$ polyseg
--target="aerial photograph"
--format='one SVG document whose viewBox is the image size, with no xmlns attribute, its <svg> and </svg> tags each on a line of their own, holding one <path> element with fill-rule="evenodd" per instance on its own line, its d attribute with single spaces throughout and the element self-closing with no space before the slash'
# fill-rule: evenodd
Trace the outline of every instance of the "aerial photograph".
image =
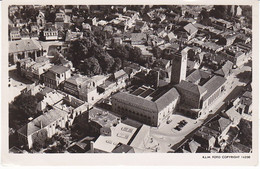
<svg viewBox="0 0 260 169">
<path fill-rule="evenodd" d="M 65 5 L 8 5 L 8 89 L 8 117 L 9 153 L 36 154 L 63 153 L 250 153 L 254 152 L 252 144 L 252 112 L 252 89 L 252 6 L 248 5 L 83 5 Z"/>
</svg>

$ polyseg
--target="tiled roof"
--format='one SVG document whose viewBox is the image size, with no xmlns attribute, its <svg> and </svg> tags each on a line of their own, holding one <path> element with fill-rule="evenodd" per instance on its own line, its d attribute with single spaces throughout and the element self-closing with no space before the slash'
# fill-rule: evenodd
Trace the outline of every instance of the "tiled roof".
<svg viewBox="0 0 260 169">
<path fill-rule="evenodd" d="M 222 68 L 214 72 L 217 74 L 224 76 L 224 77 L 228 75 L 229 74 L 231 69 L 232 69 L 233 63 L 231 61 L 227 61 L 222 67 Z"/>
<path fill-rule="evenodd" d="M 145 99 L 141 97 L 136 96 L 128 93 L 123 92 L 119 92 L 112 96 L 112 98 L 118 99 L 123 101 L 124 102 L 133 104 L 139 107 L 143 108 L 147 110 L 147 109 L 151 111 L 157 112 L 158 110 L 155 103 L 149 100 Z"/>
<path fill-rule="evenodd" d="M 112 96 L 112 98 L 121 100 L 127 103 L 135 105 L 146 110 L 149 110 L 157 113 L 162 110 L 167 106 L 173 101 L 179 97 L 179 94 L 175 88 L 172 88 L 167 92 L 161 96 L 161 97 L 154 101 L 149 100 L 141 97 L 139 96 L 135 96 L 135 95 L 124 92 L 120 92 Z"/>
<path fill-rule="evenodd" d="M 180 88 L 178 89 L 182 89 L 190 92 L 200 96 L 207 91 L 204 87 L 197 85 L 187 81 L 182 80 L 181 83 L 180 83 L 176 85 L 177 89 Z"/>
<path fill-rule="evenodd" d="M 231 123 L 232 122 L 228 119 L 223 117 L 221 117 L 217 120 L 213 121 L 208 124 L 209 128 L 213 129 L 214 130 L 222 133 Z"/>
<path fill-rule="evenodd" d="M 193 72 L 187 77 L 187 81 L 190 81 L 188 82 L 194 83 L 201 79 L 208 79 L 211 75 L 211 73 L 210 72 L 206 72 L 201 70 L 196 69 L 198 70 L 196 70 Z"/>
<path fill-rule="evenodd" d="M 184 25 L 184 30 L 186 30 L 190 35 L 195 33 L 199 30 L 192 24 L 191 23 L 187 24 L 185 27 Z"/>
<path fill-rule="evenodd" d="M 49 69 L 49 71 L 60 74 L 63 73 L 64 73 L 70 69 L 64 66 L 55 65 Z"/>
<path fill-rule="evenodd" d="M 119 143 L 112 152 L 113 153 L 127 153 L 134 148 L 128 145 Z"/>
<path fill-rule="evenodd" d="M 215 137 L 219 135 L 219 132 L 215 131 L 208 127 L 204 126 L 202 126 L 195 134 L 195 135 L 204 139 L 209 140 L 213 137 Z"/>
<path fill-rule="evenodd" d="M 146 41 L 147 39 L 147 38 L 146 34 L 142 33 L 132 33 L 131 36 L 131 41 Z"/>
<path fill-rule="evenodd" d="M 47 77 L 51 79 L 55 79 L 56 78 L 55 73 L 48 71 L 44 73 L 44 77 Z"/>
<path fill-rule="evenodd" d="M 86 76 L 75 75 L 66 80 L 66 82 L 72 83 L 73 84 L 77 86 L 80 85 L 89 80 L 90 79 Z"/>
<path fill-rule="evenodd" d="M 155 102 L 157 106 L 158 111 L 161 111 L 162 110 L 167 106 L 173 101 L 177 99 L 179 96 L 179 94 L 175 88 L 172 88 L 158 99 Z"/>
<path fill-rule="evenodd" d="M 224 77 L 218 76 L 213 76 L 210 80 L 206 82 L 203 86 L 207 91 L 207 92 L 204 97 L 204 99 L 206 99 L 212 95 L 216 90 L 226 82 L 226 79 Z"/>
<path fill-rule="evenodd" d="M 35 132 L 40 130 L 41 129 L 40 126 L 45 127 L 49 125 L 57 120 L 62 117 L 64 117 L 68 114 L 67 113 L 58 109 L 53 109 L 48 112 L 38 117 L 24 126 L 18 130 L 18 132 L 26 136 L 29 136 Z"/>
<path fill-rule="evenodd" d="M 9 41 L 9 53 L 13 53 L 26 51 L 33 50 L 40 50 L 41 46 L 40 45 L 36 40 L 31 39 L 27 39 L 25 40 Z"/>
<path fill-rule="evenodd" d="M 120 70 L 114 73 L 115 80 L 116 79 L 117 79 L 127 74 L 126 73 L 123 69 Z"/>
</svg>

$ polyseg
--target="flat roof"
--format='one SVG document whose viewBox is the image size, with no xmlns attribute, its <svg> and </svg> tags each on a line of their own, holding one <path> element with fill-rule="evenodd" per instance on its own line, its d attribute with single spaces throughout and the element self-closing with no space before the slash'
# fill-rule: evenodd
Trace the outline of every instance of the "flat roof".
<svg viewBox="0 0 260 169">
<path fill-rule="evenodd" d="M 102 150 L 103 151 L 108 152 L 112 152 L 118 144 L 119 143 L 125 144 L 127 145 L 129 141 L 132 137 L 137 129 L 134 127 L 121 123 L 120 122 L 117 126 L 113 127 L 111 127 L 111 136 L 106 136 L 100 135 L 94 144 L 94 149 Z"/>
<path fill-rule="evenodd" d="M 102 126 L 103 127 L 109 127 L 113 126 L 114 123 L 118 121 L 117 120 L 118 117 L 112 114 L 107 111 L 101 110 L 103 109 L 94 108 L 89 111 L 89 118 L 90 120 L 95 122 Z"/>
</svg>

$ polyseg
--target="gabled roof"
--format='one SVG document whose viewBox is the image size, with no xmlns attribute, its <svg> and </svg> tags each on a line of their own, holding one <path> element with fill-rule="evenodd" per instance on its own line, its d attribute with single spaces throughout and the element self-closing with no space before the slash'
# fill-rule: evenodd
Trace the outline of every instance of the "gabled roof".
<svg viewBox="0 0 260 169">
<path fill-rule="evenodd" d="M 26 136 L 29 136 L 37 131 L 41 130 L 41 126 L 43 128 L 58 120 L 59 118 L 64 117 L 68 114 L 67 113 L 58 109 L 53 109 L 48 112 L 38 117 L 24 126 L 18 130 L 18 132 Z"/>
<path fill-rule="evenodd" d="M 187 144 L 190 146 L 188 147 L 191 153 L 196 153 L 198 148 L 200 147 L 200 144 L 193 140 Z"/>
<path fill-rule="evenodd" d="M 125 71 L 122 69 L 114 73 L 114 78 L 117 79 L 125 75 L 127 75 Z"/>
<path fill-rule="evenodd" d="M 83 84 L 83 83 L 88 81 L 90 79 L 86 76 L 81 76 L 77 74 L 78 75 L 75 75 L 66 80 L 66 82 L 68 82 L 77 86 Z"/>
<path fill-rule="evenodd" d="M 226 77 L 230 72 L 232 70 L 233 64 L 232 62 L 228 60 L 222 67 L 222 68 L 216 71 L 215 70 L 215 74 L 216 74 Z"/>
<path fill-rule="evenodd" d="M 70 69 L 64 66 L 56 65 L 55 65 L 49 69 L 49 71 L 60 74 L 67 72 L 69 69 L 70 71 Z"/>
<path fill-rule="evenodd" d="M 236 109 L 234 108 L 236 107 L 231 107 L 230 109 L 225 112 L 221 114 L 222 116 L 230 119 L 231 120 L 238 119 L 239 118 L 240 119 L 242 117 L 240 113 L 238 113 Z"/>
<path fill-rule="evenodd" d="M 207 91 L 207 92 L 204 97 L 204 99 L 206 99 L 212 95 L 216 90 L 226 82 L 226 79 L 224 77 L 218 76 L 213 76 L 210 80 L 206 82 L 203 86 Z"/>
<path fill-rule="evenodd" d="M 114 149 L 112 152 L 113 153 L 126 153 L 131 152 L 132 149 L 133 151 L 133 147 L 132 147 L 128 145 L 119 143 Z"/>
<path fill-rule="evenodd" d="M 167 35 L 170 40 L 174 39 L 175 38 L 175 34 L 173 32 L 169 32 L 171 33 L 167 33 L 169 34 Z"/>
<path fill-rule="evenodd" d="M 184 30 L 188 32 L 190 35 L 195 33 L 199 30 L 192 24 L 191 23 L 187 24 L 185 27 L 184 25 Z"/>
<path fill-rule="evenodd" d="M 9 53 L 13 53 L 26 51 L 31 50 L 40 50 L 41 46 L 40 45 L 36 40 L 30 39 L 25 39 L 25 40 L 9 41 Z"/>
<path fill-rule="evenodd" d="M 147 38 L 146 34 L 142 33 L 132 33 L 131 36 L 131 41 L 146 41 L 147 39 Z"/>
<path fill-rule="evenodd" d="M 162 110 L 167 106 L 173 101 L 179 97 L 179 94 L 175 88 L 172 88 L 156 100 L 154 101 L 149 100 L 142 97 L 138 96 L 128 93 L 124 92 L 120 92 L 112 96 L 112 98 L 121 100 L 125 102 L 130 104 L 130 103 L 146 110 L 149 110 L 154 112 L 157 113 Z"/>
<path fill-rule="evenodd" d="M 223 117 L 221 117 L 217 120 L 213 121 L 208 124 L 209 128 L 213 129 L 214 130 L 222 133 L 231 123 L 232 122 L 228 119 Z"/>
<path fill-rule="evenodd" d="M 173 101 L 177 99 L 179 96 L 179 94 L 175 88 L 172 88 L 158 99 L 155 102 L 157 106 L 158 111 L 161 111 L 162 110 L 167 106 Z"/>
<path fill-rule="evenodd" d="M 195 134 L 194 136 L 197 136 L 195 137 L 195 141 L 196 141 L 200 143 L 201 139 L 207 140 L 208 141 L 212 138 L 214 137 L 215 139 L 219 134 L 219 132 L 218 131 L 214 131 L 214 130 L 208 127 L 204 126 L 202 126 Z M 202 147 L 206 145 L 201 145 Z M 198 138 L 200 139 L 197 139 Z"/>
<path fill-rule="evenodd" d="M 190 74 L 187 78 L 187 82 L 188 80 L 189 82 L 194 83 L 202 79 L 206 79 L 210 78 L 211 74 L 212 73 L 208 72 L 197 69 L 198 70 L 196 70 Z"/>
<path fill-rule="evenodd" d="M 187 81 L 182 80 L 179 84 L 176 85 L 177 89 L 179 89 L 183 90 L 188 91 L 195 94 L 200 96 L 204 94 L 204 93 L 208 90 L 203 87 L 192 83 Z"/>
</svg>

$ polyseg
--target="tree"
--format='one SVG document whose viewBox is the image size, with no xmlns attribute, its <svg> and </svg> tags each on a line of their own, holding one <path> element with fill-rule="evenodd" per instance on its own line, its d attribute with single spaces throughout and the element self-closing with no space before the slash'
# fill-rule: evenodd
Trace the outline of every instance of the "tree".
<svg viewBox="0 0 260 169">
<path fill-rule="evenodd" d="M 73 65 L 75 65 L 76 68 L 78 68 L 81 61 L 91 56 L 94 56 L 91 54 L 95 52 L 90 53 L 91 51 L 90 47 L 91 48 L 95 42 L 90 38 L 84 38 L 82 39 L 78 39 L 74 41 L 71 41 L 69 45 L 68 50 L 67 59 L 71 61 L 72 61 Z"/>
<path fill-rule="evenodd" d="M 41 129 L 41 130 L 37 132 L 32 135 L 33 145 L 33 146 L 36 151 L 40 151 L 38 149 L 46 146 L 47 132 L 47 130 L 45 129 Z M 39 125 L 41 125 L 40 123 Z"/>
<path fill-rule="evenodd" d="M 102 53 L 104 54 L 98 55 L 96 57 L 98 60 L 101 67 L 103 71 L 103 73 L 107 73 L 110 72 L 112 67 L 114 63 L 114 58 L 108 54 L 106 53 Z"/>
<path fill-rule="evenodd" d="M 162 54 L 162 50 L 158 47 L 157 46 L 152 49 L 152 54 L 153 52 L 154 57 L 159 58 L 161 58 Z"/>
<path fill-rule="evenodd" d="M 118 69 L 119 71 L 122 66 L 122 62 L 120 58 L 119 57 L 115 57 L 117 58 L 114 58 L 114 64 L 112 70 L 114 72 L 118 71 Z"/>
<path fill-rule="evenodd" d="M 240 132 L 238 138 L 240 139 L 240 143 L 250 147 L 252 147 L 252 122 L 245 120 L 242 119 L 239 124 L 238 126 L 240 130 Z"/>
<path fill-rule="evenodd" d="M 112 36 L 109 32 L 105 31 L 101 31 L 103 30 L 99 27 L 95 27 L 97 28 L 94 30 L 95 42 L 96 40 L 97 44 L 104 46 L 107 40 L 108 39 L 112 38 Z"/>
<path fill-rule="evenodd" d="M 119 44 L 114 43 L 112 46 L 113 50 L 110 52 L 111 56 L 113 56 L 115 58 L 119 58 L 127 60 L 129 57 L 129 52 L 126 47 L 126 46 Z"/>
<path fill-rule="evenodd" d="M 214 5 L 213 9 L 210 11 L 210 15 L 216 18 L 218 18 L 227 19 L 229 15 L 228 14 L 228 6 L 222 5 Z"/>
<path fill-rule="evenodd" d="M 16 97 L 14 101 L 14 105 L 21 111 L 24 112 L 25 115 L 27 115 L 27 117 L 36 117 L 37 115 L 37 98 L 35 96 L 29 95 L 22 93 L 22 94 Z"/>
<path fill-rule="evenodd" d="M 34 142 L 33 145 L 33 149 L 38 152 L 40 151 L 42 147 L 38 142 Z"/>
<path fill-rule="evenodd" d="M 202 9 L 202 10 L 199 15 L 198 18 L 199 16 L 199 22 L 204 25 L 209 26 L 211 25 L 211 20 L 209 18 L 209 12 L 206 11 L 206 9 Z"/>
<path fill-rule="evenodd" d="M 97 59 L 95 57 L 92 57 L 85 59 L 83 63 L 81 63 L 79 67 L 80 71 L 84 72 L 84 74 L 91 76 L 101 74 L 102 72 L 102 70 Z"/>
<path fill-rule="evenodd" d="M 130 49 L 129 54 L 129 59 L 133 61 L 138 63 L 138 61 L 139 63 L 142 55 L 141 50 L 141 49 L 137 47 L 134 47 Z"/>
</svg>

